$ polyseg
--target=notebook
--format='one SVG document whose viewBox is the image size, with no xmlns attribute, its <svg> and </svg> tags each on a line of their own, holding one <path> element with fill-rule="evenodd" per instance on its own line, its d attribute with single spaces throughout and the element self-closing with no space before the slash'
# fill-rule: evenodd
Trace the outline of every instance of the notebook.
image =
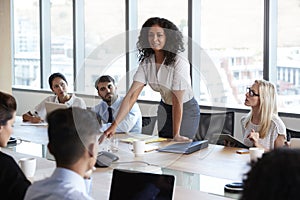
<svg viewBox="0 0 300 200">
<path fill-rule="evenodd" d="M 65 109 L 69 107 L 65 104 L 50 102 L 45 102 L 45 106 L 47 114 L 48 114 L 57 109 Z"/>
<path fill-rule="evenodd" d="M 148 137 L 150 138 L 142 139 L 140 140 L 144 140 L 146 144 L 151 143 L 161 142 L 169 140 L 167 138 L 157 137 Z M 132 142 L 138 139 L 134 137 L 130 137 L 128 138 L 119 140 L 126 143 L 134 143 Z"/>
<path fill-rule="evenodd" d="M 158 174 L 150 173 L 135 171 L 119 169 L 114 169 L 113 171 L 109 199 L 112 200 L 124 200 L 122 199 L 131 200 L 158 199 L 167 200 L 171 200 L 174 198 L 175 180 L 175 176 L 166 174 Z"/>
<path fill-rule="evenodd" d="M 163 147 L 159 149 L 158 150 L 158 151 L 163 152 L 175 153 L 182 154 L 189 154 L 204 148 L 207 148 L 208 146 L 208 142 L 207 140 L 203 140 L 201 141 L 196 141 L 184 143 L 177 143 Z"/>
</svg>

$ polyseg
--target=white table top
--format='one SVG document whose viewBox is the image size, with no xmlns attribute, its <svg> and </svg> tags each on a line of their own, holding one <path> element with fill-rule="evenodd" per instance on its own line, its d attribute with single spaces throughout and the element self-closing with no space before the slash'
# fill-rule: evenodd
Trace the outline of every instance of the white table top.
<svg viewBox="0 0 300 200">
<path fill-rule="evenodd" d="M 132 151 L 132 145 L 127 143 L 119 142 L 119 150 L 115 153 L 120 159 L 110 167 L 106 168 L 99 168 L 93 173 L 92 196 L 96 199 L 108 199 L 109 195 L 112 172 L 114 168 L 135 170 L 153 173 L 158 173 L 167 172 L 176 175 L 177 184 L 175 192 L 175 199 L 185 199 L 183 198 L 194 199 L 196 195 L 198 199 L 225 199 L 223 190 L 224 184 L 236 181 L 241 181 L 244 173 L 248 171 L 249 154 L 237 154 L 236 151 L 240 148 L 233 148 L 216 145 L 210 145 L 206 148 L 189 155 L 185 155 L 169 153 L 165 153 L 154 151 L 146 153 L 140 157 L 135 157 Z M 15 125 L 13 137 L 21 138 L 23 140 L 27 140 L 36 143 L 45 145 L 48 141 L 47 134 L 47 126 L 23 126 L 19 117 Z M 39 180 L 51 175 L 55 167 L 55 162 L 42 158 L 38 158 L 36 175 L 33 180 Z M 2 150 L 12 155 L 16 160 L 26 155 L 7 149 Z M 128 134 L 118 134 L 117 138 L 127 138 Z M 154 143 L 157 145 L 163 146 L 171 143 L 167 142 Z M 101 150 L 101 144 L 98 149 Z"/>
<path fill-rule="evenodd" d="M 17 116 L 16 119 L 13 130 L 12 138 L 13 137 L 24 140 L 25 141 L 29 141 L 38 144 L 47 144 L 48 142 L 47 127 L 47 123 L 35 124 L 30 123 L 26 123 L 22 122 L 22 118 L 21 116 Z"/>
</svg>

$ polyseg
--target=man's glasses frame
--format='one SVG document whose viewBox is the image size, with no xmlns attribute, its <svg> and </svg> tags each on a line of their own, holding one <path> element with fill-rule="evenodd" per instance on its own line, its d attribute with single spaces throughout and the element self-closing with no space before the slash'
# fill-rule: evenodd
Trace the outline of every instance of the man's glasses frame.
<svg viewBox="0 0 300 200">
<path fill-rule="evenodd" d="M 259 98 L 259 94 L 256 93 L 249 87 L 246 88 L 247 93 L 249 93 L 249 96 L 254 97 L 254 96 L 258 96 Z"/>
</svg>

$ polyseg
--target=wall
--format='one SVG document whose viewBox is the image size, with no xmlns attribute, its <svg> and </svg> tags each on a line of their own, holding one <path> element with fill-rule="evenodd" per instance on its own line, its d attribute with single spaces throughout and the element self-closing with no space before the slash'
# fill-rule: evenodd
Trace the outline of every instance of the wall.
<svg viewBox="0 0 300 200">
<path fill-rule="evenodd" d="M 1 46 L 0 51 L 0 91 L 3 91 L 11 94 L 12 92 L 11 84 L 12 82 L 12 77 L 11 56 L 11 43 L 10 28 L 11 30 L 10 23 L 10 0 L 0 0 L 0 42 Z"/>
<path fill-rule="evenodd" d="M 17 114 L 17 115 L 21 115 L 29 110 L 34 109 L 34 106 L 41 102 L 41 101 L 52 93 L 48 92 L 44 92 L 28 91 L 14 89 L 13 94 L 17 100 L 18 105 Z M 139 104 L 143 116 L 155 116 L 156 114 L 157 107 L 157 103 L 151 103 L 143 101 L 142 100 Z M 285 124 L 288 128 L 296 130 L 300 130 L 300 118 L 293 117 L 281 116 L 281 118 Z M 241 140 L 242 138 L 242 134 L 240 122 L 240 118 L 248 111 L 242 110 L 244 111 L 235 111 L 235 129 L 234 133 L 237 138 Z M 100 100 L 99 98 L 90 96 L 86 96 L 76 95 L 82 97 L 85 101 L 88 107 L 91 107 L 97 104 Z M 203 108 L 199 107 L 201 108 L 201 112 L 218 112 L 217 110 L 213 111 L 206 108 Z"/>
</svg>

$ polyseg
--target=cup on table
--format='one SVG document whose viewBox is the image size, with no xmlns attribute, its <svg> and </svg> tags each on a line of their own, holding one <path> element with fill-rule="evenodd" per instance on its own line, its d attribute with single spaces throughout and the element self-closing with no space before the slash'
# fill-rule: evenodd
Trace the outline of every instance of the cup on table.
<svg viewBox="0 0 300 200">
<path fill-rule="evenodd" d="M 22 158 L 19 160 L 19 164 L 21 169 L 27 178 L 28 177 L 33 177 L 35 173 L 36 167 L 36 158 L 28 157 L 30 158 Z"/>
<path fill-rule="evenodd" d="M 110 148 L 112 152 L 118 152 L 118 148 L 120 148 L 118 146 L 119 142 L 118 138 L 114 137 L 110 139 L 112 140 L 111 141 Z"/>
<path fill-rule="evenodd" d="M 250 161 L 252 161 L 256 162 L 258 158 L 261 158 L 264 152 L 264 149 L 256 147 L 252 147 L 250 148 L 249 149 L 250 157 Z"/>
<path fill-rule="evenodd" d="M 133 141 L 133 150 L 136 157 L 138 156 L 142 156 L 144 154 L 145 150 L 145 141 L 140 140 L 137 140 Z"/>
</svg>

